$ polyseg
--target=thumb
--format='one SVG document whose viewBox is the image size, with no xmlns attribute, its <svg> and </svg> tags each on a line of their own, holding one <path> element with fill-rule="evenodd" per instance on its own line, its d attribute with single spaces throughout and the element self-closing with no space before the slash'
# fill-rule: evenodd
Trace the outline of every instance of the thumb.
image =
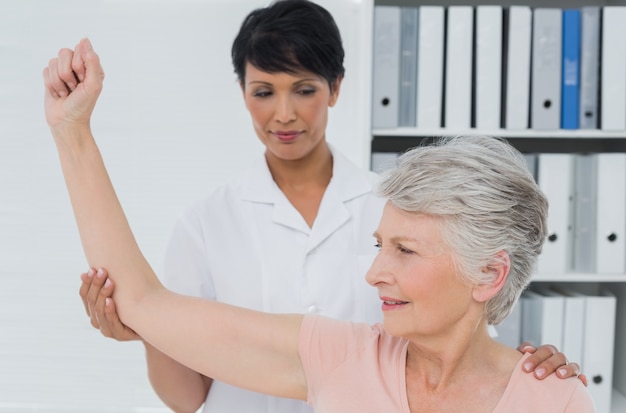
<svg viewBox="0 0 626 413">
<path fill-rule="evenodd" d="M 105 75 L 98 56 L 94 50 L 92 45 L 88 38 L 83 38 L 78 45 L 78 53 L 82 58 L 84 66 L 85 74 L 83 82 L 85 88 L 89 94 L 94 94 L 98 95 L 102 89 L 102 85 Z"/>
</svg>

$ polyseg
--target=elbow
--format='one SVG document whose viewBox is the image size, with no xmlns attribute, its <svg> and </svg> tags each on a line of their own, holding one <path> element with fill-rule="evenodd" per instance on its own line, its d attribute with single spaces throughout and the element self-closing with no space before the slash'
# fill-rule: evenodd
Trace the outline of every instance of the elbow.
<svg viewBox="0 0 626 413">
<path fill-rule="evenodd" d="M 158 310 L 155 306 L 157 306 L 160 300 L 160 296 L 167 291 L 155 278 L 155 281 L 132 285 L 125 285 L 119 286 L 120 282 L 113 292 L 113 298 L 115 301 L 120 321 L 125 325 L 136 331 L 141 335 L 141 331 Z"/>
</svg>

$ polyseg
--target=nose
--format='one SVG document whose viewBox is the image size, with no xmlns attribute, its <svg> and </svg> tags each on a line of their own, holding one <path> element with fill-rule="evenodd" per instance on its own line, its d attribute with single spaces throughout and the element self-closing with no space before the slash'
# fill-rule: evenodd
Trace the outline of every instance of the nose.
<svg viewBox="0 0 626 413">
<path fill-rule="evenodd" d="M 275 111 L 275 120 L 282 124 L 288 124 L 296 119 L 296 113 L 294 105 L 291 98 L 288 96 L 279 96 L 277 100 Z"/>
<path fill-rule="evenodd" d="M 381 250 L 375 258 L 366 274 L 366 280 L 370 285 L 375 287 L 381 283 L 385 283 L 389 284 L 393 281 L 387 264 L 385 264 L 386 259 L 383 251 Z"/>
</svg>

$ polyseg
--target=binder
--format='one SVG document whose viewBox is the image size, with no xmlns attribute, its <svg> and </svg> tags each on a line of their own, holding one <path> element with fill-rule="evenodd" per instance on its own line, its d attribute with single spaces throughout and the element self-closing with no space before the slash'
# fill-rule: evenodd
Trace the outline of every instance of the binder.
<svg viewBox="0 0 626 413">
<path fill-rule="evenodd" d="M 581 18 L 579 9 L 565 9 L 562 14 L 563 35 L 562 44 L 562 51 L 563 55 L 562 62 L 561 129 L 578 129 L 579 123 L 579 81 L 580 75 L 579 71 L 580 65 L 580 22 Z"/>
<path fill-rule="evenodd" d="M 472 94 L 473 63 L 473 40 L 474 14 L 472 6 L 449 6 L 447 12 L 446 39 L 445 96 L 444 127 L 448 128 L 467 129 L 471 128 Z"/>
<path fill-rule="evenodd" d="M 513 348 L 517 348 L 522 341 L 522 303 L 518 300 L 512 308 L 510 313 L 501 323 L 496 326 L 496 333 L 495 340 Z"/>
<path fill-rule="evenodd" d="M 626 395 L 626 354 L 623 350 L 626 346 L 626 330 L 622 327 L 626 325 L 626 300 L 621 298 L 616 300 L 616 312 L 615 324 L 616 328 L 615 335 L 615 347 L 613 362 L 614 375 L 613 378 L 613 387 L 623 395 Z M 617 297 L 626 297 L 626 283 L 620 283 L 609 284 L 609 288 L 612 294 Z"/>
<path fill-rule="evenodd" d="M 576 272 L 585 273 L 594 273 L 596 270 L 596 230 L 597 204 L 597 156 L 594 154 L 579 154 L 575 156 L 575 173 L 574 222 L 573 226 L 574 240 L 574 260 L 573 267 Z"/>
<path fill-rule="evenodd" d="M 574 154 L 557 154 L 543 153 L 538 155 L 538 184 L 548 199 L 549 205 L 547 224 L 548 224 L 548 235 L 537 261 L 537 273 L 562 275 L 572 269 L 573 265 L 572 255 L 573 243 L 573 232 L 572 228 L 573 214 L 574 184 L 573 180 L 574 172 Z"/>
<path fill-rule="evenodd" d="M 600 153 L 595 155 L 597 159 L 597 182 L 596 249 L 596 273 L 616 273 L 621 274 L 626 272 L 625 263 L 626 244 L 625 240 L 626 232 L 626 153 Z"/>
<path fill-rule="evenodd" d="M 544 344 L 552 344 L 558 348 L 562 348 L 563 330 L 564 298 L 557 294 L 544 294 L 531 290 L 525 290 L 522 295 L 522 341 L 527 341 L 536 346 Z"/>
<path fill-rule="evenodd" d="M 371 168 L 370 168 L 373 172 L 380 173 L 392 168 L 396 165 L 396 161 L 400 153 L 390 152 L 373 152 L 371 155 Z"/>
<path fill-rule="evenodd" d="M 615 332 L 616 306 L 616 298 L 609 290 L 602 290 L 596 295 L 585 295 L 584 340 L 583 347 L 582 370 L 588 378 L 588 388 L 598 412 L 610 412 L 613 382 L 613 363 Z"/>
<path fill-rule="evenodd" d="M 373 57 L 372 124 L 372 128 L 394 128 L 398 126 L 399 108 L 400 50 L 400 6 L 376 6 L 374 10 L 373 45 Z"/>
<path fill-rule="evenodd" d="M 602 16 L 602 25 L 601 90 L 601 129 L 606 130 L 626 130 L 626 58 L 626 26 L 624 22 L 626 18 L 626 6 L 604 6 Z"/>
<path fill-rule="evenodd" d="M 535 180 L 536 182 L 538 177 L 537 174 L 538 154 L 536 153 L 525 153 L 524 156 L 529 171 Z"/>
<path fill-rule="evenodd" d="M 580 64 L 580 90 L 579 129 L 598 129 L 599 76 L 600 24 L 600 8 L 596 6 L 586 6 L 581 9 L 581 41 Z"/>
<path fill-rule="evenodd" d="M 561 70 L 562 48 L 562 14 L 560 9 L 554 8 L 536 8 L 533 12 L 532 61 L 531 74 L 531 128 L 539 130 L 555 130 L 560 128 L 561 100 Z"/>
<path fill-rule="evenodd" d="M 440 128 L 442 123 L 442 114 L 444 59 L 444 6 L 420 6 L 419 11 L 418 66 L 417 109 L 417 127 L 424 128 Z"/>
<path fill-rule="evenodd" d="M 585 317 L 586 306 L 585 305 L 585 298 L 570 289 L 558 287 L 552 287 L 553 294 L 558 294 L 564 298 L 563 327 L 562 352 L 567 355 L 568 359 L 578 363 L 582 363 L 583 357 L 584 329 L 583 321 Z"/>
<path fill-rule="evenodd" d="M 505 74 L 504 101 L 503 110 L 504 114 L 503 127 L 507 129 L 517 130 L 528 129 L 529 123 L 530 83 L 532 16 L 530 6 L 511 6 L 505 11 L 506 57 L 503 61 Z"/>
<path fill-rule="evenodd" d="M 399 103 L 399 113 L 398 126 L 403 127 L 416 127 L 417 82 L 418 52 L 418 7 L 401 7 L 400 12 L 401 21 L 400 28 L 400 80 Z"/>
<path fill-rule="evenodd" d="M 475 128 L 483 130 L 492 130 L 500 128 L 501 115 L 502 41 L 502 6 L 494 5 L 478 5 L 476 9 L 475 90 Z"/>
</svg>

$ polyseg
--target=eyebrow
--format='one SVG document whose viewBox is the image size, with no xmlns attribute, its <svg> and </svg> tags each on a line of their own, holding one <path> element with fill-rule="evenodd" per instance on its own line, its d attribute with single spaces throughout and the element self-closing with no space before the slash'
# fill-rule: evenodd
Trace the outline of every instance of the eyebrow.
<svg viewBox="0 0 626 413">
<path fill-rule="evenodd" d="M 292 84 L 295 85 L 299 85 L 300 83 L 311 82 L 323 82 L 319 79 L 315 78 L 305 78 L 297 81 Z M 272 86 L 274 85 L 270 82 L 265 81 L 261 80 L 252 80 L 247 83 L 251 85 L 256 84 L 260 84 L 268 86 Z"/>
<path fill-rule="evenodd" d="M 419 243 L 423 243 L 425 241 L 420 241 L 419 239 L 411 237 L 405 236 L 396 236 L 389 239 L 393 242 L 402 242 L 406 241 Z M 372 234 L 374 236 L 372 237 L 379 239 L 381 238 L 380 234 L 376 231 Z"/>
</svg>

